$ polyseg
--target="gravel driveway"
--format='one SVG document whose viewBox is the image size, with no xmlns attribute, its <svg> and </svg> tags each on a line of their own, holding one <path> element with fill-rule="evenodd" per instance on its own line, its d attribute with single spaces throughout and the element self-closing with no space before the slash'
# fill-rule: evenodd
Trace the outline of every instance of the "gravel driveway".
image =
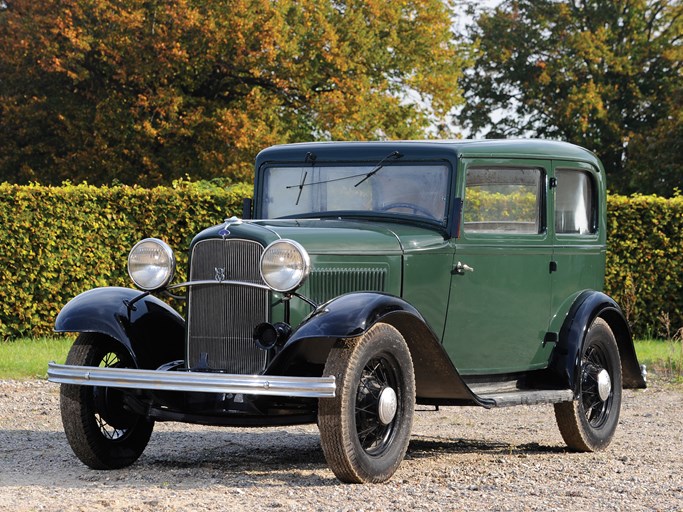
<svg viewBox="0 0 683 512">
<path fill-rule="evenodd" d="M 182 511 L 331 510 L 351 511 L 408 510 L 625 510 L 682 511 L 683 503 L 683 391 L 654 383 L 647 391 L 625 391 L 621 422 L 609 451 L 597 454 L 567 453 L 554 421 L 552 406 L 520 407 L 487 411 L 479 408 L 444 408 L 437 412 L 419 406 L 407 458 L 389 483 L 377 485 L 341 485 L 325 465 L 316 426 L 258 429 L 199 427 L 175 423 L 158 424 L 144 455 L 130 468 L 114 471 L 92 471 L 74 457 L 62 431 L 58 402 L 58 386 L 42 381 L 0 381 L 0 511 L 70 510 Z"/>
</svg>

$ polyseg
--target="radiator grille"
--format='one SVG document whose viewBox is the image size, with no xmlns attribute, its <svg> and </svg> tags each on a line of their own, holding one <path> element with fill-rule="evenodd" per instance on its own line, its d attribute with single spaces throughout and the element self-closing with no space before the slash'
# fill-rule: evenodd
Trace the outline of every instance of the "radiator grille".
<svg viewBox="0 0 683 512">
<path fill-rule="evenodd" d="M 267 360 L 267 353 L 257 348 L 253 341 L 253 331 L 255 326 L 268 320 L 268 290 L 243 286 L 221 285 L 191 286 L 188 296 L 188 364 L 192 369 L 203 366 L 236 374 L 257 374 L 264 370 Z M 192 252 L 190 281 L 215 280 L 241 281 L 263 284 L 259 271 L 259 260 L 264 248 L 258 243 L 242 240 L 205 240 L 196 244 Z"/>
<path fill-rule="evenodd" d="M 311 299 L 319 304 L 343 294 L 355 291 L 385 291 L 386 268 L 323 268 L 313 269 L 309 277 L 308 290 Z"/>
</svg>

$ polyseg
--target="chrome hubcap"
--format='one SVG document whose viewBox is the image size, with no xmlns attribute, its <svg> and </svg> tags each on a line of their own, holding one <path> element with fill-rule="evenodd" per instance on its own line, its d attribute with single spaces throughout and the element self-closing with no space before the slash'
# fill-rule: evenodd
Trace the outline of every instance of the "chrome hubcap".
<svg viewBox="0 0 683 512">
<path fill-rule="evenodd" d="M 391 423 L 395 416 L 397 411 L 397 396 L 395 391 L 390 387 L 385 387 L 380 394 L 378 402 L 378 414 L 379 420 L 382 425 L 387 425 Z"/>
<path fill-rule="evenodd" d="M 612 388 L 611 380 L 608 372 L 604 368 L 597 374 L 597 385 L 599 397 L 603 401 L 607 400 L 611 392 Z"/>
</svg>

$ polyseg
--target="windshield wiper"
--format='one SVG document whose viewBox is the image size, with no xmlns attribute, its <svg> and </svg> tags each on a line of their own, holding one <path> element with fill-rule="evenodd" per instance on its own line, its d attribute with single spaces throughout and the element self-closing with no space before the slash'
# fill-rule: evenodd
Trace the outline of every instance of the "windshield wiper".
<svg viewBox="0 0 683 512">
<path fill-rule="evenodd" d="M 304 188 L 308 172 L 309 171 L 305 171 L 300 183 L 298 186 L 299 190 L 297 198 L 295 205 L 298 206 L 299 204 L 303 189 Z M 317 158 L 315 154 L 311 152 L 307 152 L 304 161 L 305 163 L 310 162 L 312 167 L 314 166 Z M 289 188 L 291 187 L 286 187 Z"/>
<path fill-rule="evenodd" d="M 387 160 L 391 158 L 397 159 L 402 158 L 403 155 L 396 150 L 385 157 L 369 172 L 357 183 L 353 187 L 357 187 L 365 181 L 377 173 L 383 167 L 383 163 Z"/>
<path fill-rule="evenodd" d="M 375 174 L 382 168 L 385 161 L 391 158 L 399 159 L 404 156 L 396 150 L 380 160 L 378 164 L 374 166 L 370 172 L 366 173 L 362 173 L 346 176 L 307 183 L 305 182 L 306 178 L 306 174 L 298 185 L 289 185 L 285 186 L 285 189 L 291 189 L 298 188 L 300 198 L 301 188 L 306 187 L 353 179 L 354 178 L 363 177 L 359 182 L 354 185 L 356 187 Z"/>
<path fill-rule="evenodd" d="M 298 195 L 297 198 L 295 205 L 297 205 L 298 206 L 303 189 L 307 177 L 308 171 L 305 171 L 305 172 L 300 183 L 298 187 L 299 189 Z"/>
</svg>

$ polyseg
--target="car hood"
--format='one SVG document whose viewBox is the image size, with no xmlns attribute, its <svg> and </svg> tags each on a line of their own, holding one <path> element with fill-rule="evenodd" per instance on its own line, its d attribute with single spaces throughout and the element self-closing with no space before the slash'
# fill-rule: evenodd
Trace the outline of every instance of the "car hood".
<svg viewBox="0 0 683 512">
<path fill-rule="evenodd" d="M 324 254 L 402 254 L 408 252 L 443 247 L 446 243 L 443 235 L 434 229 L 396 223 L 359 220 L 333 219 L 288 219 L 282 220 L 231 221 L 205 230 L 194 239 L 192 245 L 203 239 L 224 237 L 254 240 L 266 245 L 278 239 L 284 238 L 298 241 L 311 255 Z"/>
</svg>

